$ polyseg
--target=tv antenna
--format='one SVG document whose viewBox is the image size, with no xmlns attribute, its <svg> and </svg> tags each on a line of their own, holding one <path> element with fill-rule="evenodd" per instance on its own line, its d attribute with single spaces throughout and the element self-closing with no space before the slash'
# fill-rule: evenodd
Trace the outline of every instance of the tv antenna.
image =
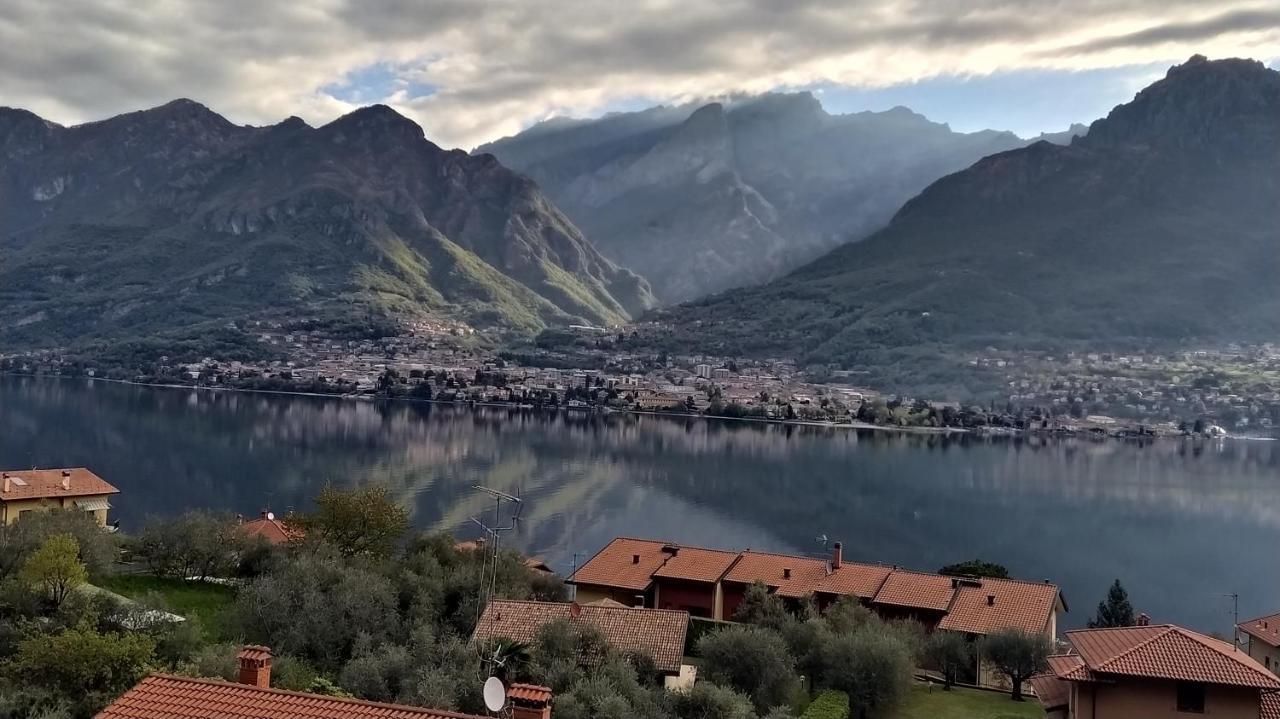
<svg viewBox="0 0 1280 719">
<path fill-rule="evenodd" d="M 1238 651 L 1240 643 L 1239 628 L 1239 612 L 1238 607 L 1239 593 L 1229 593 L 1221 596 L 1231 599 L 1233 603 L 1232 609 L 1233 621 L 1233 649 Z"/>
<path fill-rule="evenodd" d="M 479 485 L 473 485 L 474 489 L 489 495 L 495 499 L 494 518 L 491 526 L 474 515 L 469 520 L 479 526 L 484 534 L 487 542 L 482 559 L 480 589 L 477 608 L 476 623 L 478 625 L 483 608 L 496 590 L 496 584 L 501 534 L 514 530 L 519 526 L 520 516 L 523 506 L 522 497 Z M 508 524 L 502 525 L 502 506 L 504 501 L 513 504 Z M 488 582 L 484 581 L 488 574 Z"/>
</svg>

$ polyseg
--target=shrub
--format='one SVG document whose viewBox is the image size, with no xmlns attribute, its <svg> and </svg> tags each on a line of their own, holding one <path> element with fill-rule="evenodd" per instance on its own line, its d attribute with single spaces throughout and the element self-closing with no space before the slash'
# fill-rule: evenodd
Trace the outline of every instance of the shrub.
<svg viewBox="0 0 1280 719">
<path fill-rule="evenodd" d="M 821 693 L 812 701 L 800 719 L 848 719 L 850 712 L 850 702 L 847 694 L 840 691 L 829 690 Z"/>
<path fill-rule="evenodd" d="M 710 681 L 727 686 L 750 696 L 757 710 L 761 712 L 788 703 L 794 696 L 800 683 L 794 671 L 794 660 L 779 633 L 764 628 L 745 626 L 733 626 L 704 637 L 699 643 L 699 653 L 704 658 L 703 675 Z"/>
</svg>

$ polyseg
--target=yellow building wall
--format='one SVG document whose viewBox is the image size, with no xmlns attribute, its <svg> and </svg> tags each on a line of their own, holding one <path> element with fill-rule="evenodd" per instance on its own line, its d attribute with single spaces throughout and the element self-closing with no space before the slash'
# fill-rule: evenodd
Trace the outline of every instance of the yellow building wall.
<svg viewBox="0 0 1280 719">
<path fill-rule="evenodd" d="M 1076 683 L 1073 689 L 1070 719 L 1185 719 L 1195 715 L 1177 711 L 1176 682 L 1131 680 L 1116 685 Z M 1205 715 L 1220 719 L 1257 719 L 1260 711 L 1260 696 L 1258 690 L 1210 685 L 1206 688 Z"/>
<path fill-rule="evenodd" d="M 23 511 L 47 511 L 57 508 L 76 509 L 75 500 L 95 499 L 100 497 L 81 496 L 68 498 L 39 498 L 7 501 L 0 504 L 0 520 L 5 524 L 12 524 L 17 521 Z M 99 526 L 106 526 L 108 510 L 103 509 L 91 512 Z M 109 495 L 101 495 L 102 499 Z"/>
</svg>

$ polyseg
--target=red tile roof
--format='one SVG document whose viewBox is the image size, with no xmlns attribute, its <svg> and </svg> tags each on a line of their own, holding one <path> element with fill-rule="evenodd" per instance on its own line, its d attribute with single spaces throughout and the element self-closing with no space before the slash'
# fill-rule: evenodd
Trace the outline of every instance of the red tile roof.
<svg viewBox="0 0 1280 719">
<path fill-rule="evenodd" d="M 1270 691 L 1280 691 L 1280 680 L 1247 655 L 1226 642 L 1173 625 L 1148 626 L 1070 631 L 1066 635 L 1081 659 L 1088 675 L 1078 669 L 1063 678 L 1085 680 L 1091 675 L 1116 675 L 1200 682 L 1212 684 L 1252 687 Z"/>
<path fill-rule="evenodd" d="M 0 474 L 0 501 L 10 501 L 22 499 L 105 495 L 118 493 L 119 490 L 88 469 L 82 468 L 31 470 L 8 470 Z M 64 479 L 68 480 L 68 487 L 63 487 Z M 64 471 L 69 473 L 68 478 L 63 476 Z"/>
<path fill-rule="evenodd" d="M 1239 627 L 1242 631 L 1264 643 L 1270 646 L 1280 648 L 1280 613 L 1259 618 L 1241 623 Z"/>
<path fill-rule="evenodd" d="M 1028 681 L 1045 711 L 1050 711 L 1068 706 L 1070 698 L 1070 683 L 1050 674 L 1043 674 L 1032 677 Z"/>
<path fill-rule="evenodd" d="M 96 719 L 192 719 L 197 717 L 223 719 L 480 719 L 473 716 L 446 711 L 331 697 L 305 693 L 263 688 L 217 680 L 197 679 L 153 673 L 96 715 Z"/>
<path fill-rule="evenodd" d="M 1059 679 L 1084 681 L 1092 678 L 1083 659 L 1078 655 L 1070 654 L 1052 655 L 1046 658 L 1049 672 Z"/>
<path fill-rule="evenodd" d="M 689 613 L 683 611 L 607 606 L 602 604 L 578 605 L 578 617 L 573 619 L 573 603 L 543 602 L 497 599 L 487 605 L 473 634 L 473 641 L 485 641 L 503 638 L 525 643 L 535 642 L 540 627 L 560 619 L 571 619 L 588 623 L 598 628 L 611 645 L 621 650 L 639 652 L 649 655 L 662 673 L 677 673 L 682 662 L 689 617 Z"/>
<path fill-rule="evenodd" d="M 1024 632 L 1039 633 L 1045 631 L 1050 618 L 1061 601 L 1058 587 L 1052 583 L 988 578 L 960 582 L 947 614 L 939 623 L 938 629 L 985 635 L 1004 629 L 1017 629 Z"/>
<path fill-rule="evenodd" d="M 533 704 L 546 704 L 552 699 L 552 690 L 548 687 L 530 684 L 514 683 L 507 690 L 507 698 L 514 702 Z"/>
<path fill-rule="evenodd" d="M 265 511 L 260 517 L 252 520 L 246 521 L 239 525 L 241 533 L 247 537 L 260 537 L 274 545 L 280 545 L 303 538 L 303 532 L 295 526 L 289 525 Z"/>
<path fill-rule="evenodd" d="M 877 604 L 891 605 L 901 607 L 939 611 L 947 611 L 957 591 L 952 577 L 904 571 L 895 571 L 890 573 L 872 601 Z"/>
<path fill-rule="evenodd" d="M 1280 719 L 1280 692 L 1272 692 L 1263 695 L 1261 704 L 1260 719 Z"/>
<path fill-rule="evenodd" d="M 955 581 L 952 577 L 907 571 L 887 566 L 844 562 L 834 570 L 826 559 L 752 551 L 734 553 L 681 546 L 674 556 L 662 548 L 675 546 L 661 541 L 617 538 L 589 560 L 568 580 L 572 583 L 644 592 L 655 578 L 680 578 L 713 583 L 718 575 L 725 582 L 745 584 L 761 581 L 782 597 L 799 598 L 812 594 L 852 596 L 875 603 L 933 612 L 947 612 L 939 625 L 942 629 L 983 635 L 1006 627 L 1031 632 L 1044 632 L 1061 599 L 1056 584 L 990 579 Z M 993 605 L 988 603 L 988 596 L 995 596 Z"/>
</svg>

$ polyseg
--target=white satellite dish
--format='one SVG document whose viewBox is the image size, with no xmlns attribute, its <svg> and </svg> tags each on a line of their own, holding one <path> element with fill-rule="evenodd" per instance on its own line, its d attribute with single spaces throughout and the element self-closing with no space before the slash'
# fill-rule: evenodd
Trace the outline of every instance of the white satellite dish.
<svg viewBox="0 0 1280 719">
<path fill-rule="evenodd" d="M 490 711 L 495 712 L 501 711 L 506 706 L 506 690 L 501 680 L 496 677 L 489 677 L 484 684 L 483 693 L 484 699 L 486 706 Z"/>
<path fill-rule="evenodd" d="M 266 517 L 269 520 L 274 520 L 275 518 L 274 513 L 272 512 L 267 512 Z"/>
</svg>

